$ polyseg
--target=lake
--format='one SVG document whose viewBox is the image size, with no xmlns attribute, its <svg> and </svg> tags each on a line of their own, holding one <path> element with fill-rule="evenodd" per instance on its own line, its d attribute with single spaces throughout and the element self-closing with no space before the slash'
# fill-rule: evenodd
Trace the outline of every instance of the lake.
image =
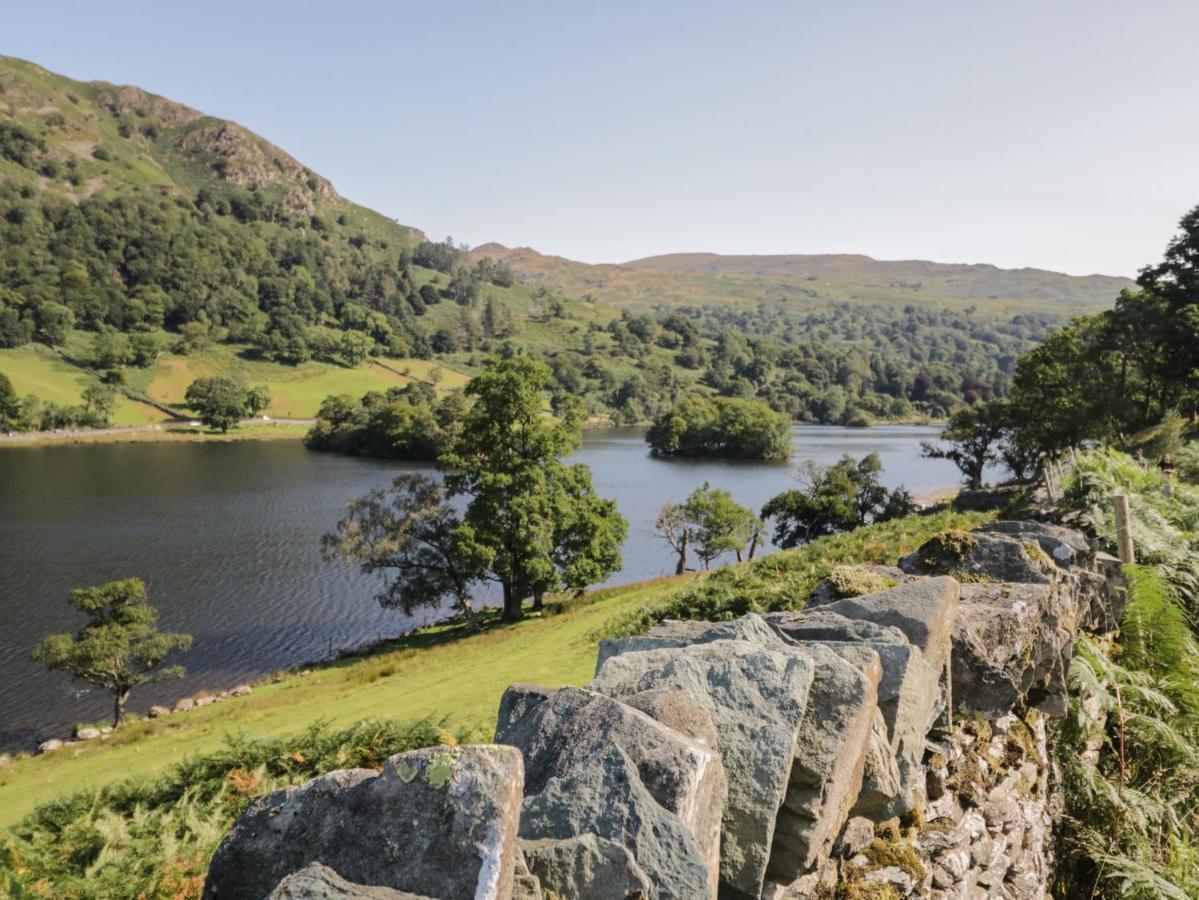
<svg viewBox="0 0 1199 900">
<path fill-rule="evenodd" d="M 290 441 L 62 446 L 10 449 L 0 455 L 0 749 L 28 749 L 47 737 L 63 736 L 75 722 L 100 719 L 111 712 L 106 695 L 82 692 L 67 676 L 47 672 L 29 659 L 33 647 L 48 633 L 76 630 L 81 620 L 64 602 L 70 589 L 133 576 L 145 578 L 162 627 L 194 635 L 194 647 L 177 659 L 189 670 L 186 679 L 136 690 L 129 708 L 135 711 L 204 689 L 215 690 L 407 630 L 440 615 L 432 609 L 411 617 L 378 608 L 371 598 L 378 584 L 349 566 L 321 560 L 318 539 L 335 524 L 349 498 L 387 484 L 397 471 L 427 467 L 318 454 Z M 896 426 L 861 429 L 803 426 L 796 429 L 796 454 L 787 464 L 657 460 L 649 457 L 641 429 L 589 430 L 575 459 L 591 465 L 598 493 L 615 500 L 631 525 L 622 569 L 609 583 L 625 583 L 673 573 L 674 555 L 652 530 L 656 512 L 666 501 L 679 501 L 705 481 L 731 491 L 736 501 L 758 509 L 768 498 L 792 485 L 802 462 L 831 463 L 844 454 L 880 453 L 888 486 L 906 485 L 915 495 L 958 482 L 953 464 L 920 458 L 920 441 L 935 437 L 937 428 Z"/>
</svg>

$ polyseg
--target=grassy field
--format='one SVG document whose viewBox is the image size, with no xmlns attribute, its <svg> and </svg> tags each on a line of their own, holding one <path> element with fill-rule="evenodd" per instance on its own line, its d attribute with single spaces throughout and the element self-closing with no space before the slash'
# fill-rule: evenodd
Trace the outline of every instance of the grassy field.
<svg viewBox="0 0 1199 900">
<path fill-rule="evenodd" d="M 436 385 L 443 390 L 461 388 L 470 377 L 442 362 L 418 359 L 373 359 L 354 369 L 322 362 L 309 362 L 293 367 L 247 357 L 241 346 L 220 345 L 185 356 L 167 354 L 147 369 L 125 369 L 128 387 L 158 402 L 182 409 L 187 388 L 196 378 L 235 374 L 251 386 L 265 384 L 272 394 L 272 403 L 265 414 L 287 418 L 312 418 L 327 395 L 345 393 L 357 397 L 370 391 L 383 391 L 416 380 Z M 88 369 L 71 363 L 42 345 L 28 345 L 18 349 L 0 349 L 0 372 L 10 377 L 20 397 L 32 394 L 59 405 L 79 405 L 82 388 L 94 377 Z M 167 420 L 167 414 L 151 406 L 121 397 L 111 423 L 115 427 L 150 424 Z M 68 346 L 68 356 L 83 357 L 89 339 L 82 333 L 76 333 Z"/>
<path fill-rule="evenodd" d="M 45 401 L 61 405 L 80 405 L 82 391 L 90 380 L 89 372 L 67 362 L 51 350 L 41 345 L 33 344 L 14 349 L 0 349 L 0 373 L 8 376 L 19 396 L 35 395 Z M 166 414 L 150 406 L 121 397 L 118 401 L 111 423 L 117 426 L 151 424 L 169 419 Z"/>
<path fill-rule="evenodd" d="M 343 726 L 371 716 L 401 719 L 449 716 L 454 726 L 468 728 L 490 740 L 500 695 L 509 684 L 524 681 L 554 686 L 584 683 L 593 676 L 597 631 L 609 619 L 670 593 L 683 578 L 597 593 L 577 608 L 514 625 L 499 626 L 474 636 L 464 636 L 456 629 L 439 628 L 393 643 L 392 648 L 364 658 L 346 660 L 315 669 L 306 678 L 295 675 L 258 687 L 253 694 L 159 720 L 145 720 L 126 727 L 117 739 L 21 760 L 0 770 L 0 828 L 11 827 L 39 803 L 65 793 L 96 787 L 132 774 L 151 775 L 188 756 L 217 750 L 231 731 L 261 737 L 293 733 L 320 719 Z"/>
</svg>

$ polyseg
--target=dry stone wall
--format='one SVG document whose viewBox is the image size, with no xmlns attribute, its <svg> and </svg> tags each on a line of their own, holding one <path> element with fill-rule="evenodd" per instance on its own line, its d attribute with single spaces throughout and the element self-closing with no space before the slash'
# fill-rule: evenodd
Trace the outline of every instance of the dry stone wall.
<svg viewBox="0 0 1199 900">
<path fill-rule="evenodd" d="M 594 679 L 581 689 L 513 685 L 501 700 L 494 745 L 417 751 L 392 757 L 382 772 L 341 771 L 254 801 L 214 856 L 204 894 L 208 898 L 410 897 L 587 900 L 609 898 L 1035 898 L 1046 896 L 1052 865 L 1053 798 L 1046 721 L 1066 710 L 1066 669 L 1079 631 L 1118 616 L 1112 579 L 1080 533 L 1039 523 L 997 522 L 976 533 L 941 534 L 893 566 L 839 572 L 798 612 L 752 615 L 724 623 L 663 621 L 646 635 L 602 642 Z"/>
</svg>

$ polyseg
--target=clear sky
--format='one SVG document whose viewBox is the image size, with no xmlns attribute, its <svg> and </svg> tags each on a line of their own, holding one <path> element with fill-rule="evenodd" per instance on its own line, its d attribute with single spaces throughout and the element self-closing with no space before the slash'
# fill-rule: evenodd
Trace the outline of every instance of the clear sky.
<svg viewBox="0 0 1199 900">
<path fill-rule="evenodd" d="M 1199 2 L 1081 0 L 910 2 L 622 2 L 496 0 L 485 2 L 89 0 L 85 2 L 0 2 L 0 50 L 74 77 L 135 84 L 256 130 L 334 182 L 340 193 L 429 233 L 475 244 L 493 240 L 598 263 L 676 251 L 791 253 L 840 252 L 1128 275 L 1158 257 L 1184 211 L 1199 202 Z"/>
</svg>

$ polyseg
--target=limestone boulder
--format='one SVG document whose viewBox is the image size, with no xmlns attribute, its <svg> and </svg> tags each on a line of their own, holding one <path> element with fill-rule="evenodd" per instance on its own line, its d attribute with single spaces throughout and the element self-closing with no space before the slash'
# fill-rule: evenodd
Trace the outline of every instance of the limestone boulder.
<svg viewBox="0 0 1199 900">
<path fill-rule="evenodd" d="M 854 654 L 863 646 L 877 653 L 883 673 L 877 689 L 877 702 L 886 732 L 880 737 L 873 728 L 867 742 L 863 787 L 852 813 L 880 821 L 912 809 L 913 790 L 921 784 L 926 734 L 946 705 L 941 673 L 928 664 L 922 652 L 911 644 L 905 634 L 896 626 L 852 619 L 833 611 L 835 605 L 827 605 L 808 612 L 773 613 L 766 618 L 770 625 L 785 637 L 802 646 L 819 642 L 835 652 Z"/>
<path fill-rule="evenodd" d="M 778 637 L 760 616 L 750 614 L 731 621 L 715 623 L 698 620 L 666 620 L 652 627 L 647 634 L 632 637 L 602 640 L 599 647 L 596 670 L 597 674 L 608 658 L 626 653 L 649 650 L 677 648 L 699 643 L 708 643 L 718 640 L 742 640 L 770 645 L 779 645 Z"/>
<path fill-rule="evenodd" d="M 932 577 L 912 580 L 885 591 L 834 601 L 819 608 L 823 611 L 840 615 L 846 618 L 896 628 L 901 631 L 911 644 L 920 650 L 928 664 L 938 671 L 942 671 L 948 662 L 959 598 L 959 583 L 952 577 Z"/>
<path fill-rule="evenodd" d="M 755 897 L 761 893 L 774 836 L 776 817 L 786 795 L 798 736 L 814 675 L 814 662 L 795 648 L 772 647 L 754 641 L 722 639 L 688 646 L 623 653 L 606 659 L 591 686 L 600 692 L 621 698 L 659 689 L 679 690 L 692 696 L 710 713 L 730 785 L 722 826 L 720 878 L 728 888 Z"/>
<path fill-rule="evenodd" d="M 335 771 L 296 787 L 289 787 L 253 801 L 217 849 L 209 869 L 204 891 L 204 898 L 266 898 L 286 878 L 317 861 L 352 885 L 375 886 L 427 897 L 506 898 L 511 894 L 523 782 L 522 755 L 511 746 L 432 747 L 391 756 L 381 772 L 365 769 Z"/>
<path fill-rule="evenodd" d="M 719 834 L 728 785 L 718 749 L 661 722 L 641 710 L 600 693 L 567 686 L 530 707 L 520 719 L 501 718 L 495 741 L 520 748 L 524 758 L 526 802 L 520 834 L 526 839 L 571 837 L 590 833 L 625 845 L 661 889 L 678 889 L 676 866 L 659 872 L 653 860 L 663 861 L 640 810 L 644 800 L 637 791 L 629 802 L 630 819 L 600 816 L 598 809 L 590 822 L 573 801 L 566 818 L 535 799 L 555 782 L 572 776 L 590 788 L 620 774 L 627 762 L 632 767 L 629 774 L 646 794 L 693 836 L 694 847 L 687 847 L 707 873 L 707 881 L 714 892 L 719 869 Z M 680 721 L 691 722 L 695 730 L 712 729 L 710 715 L 689 696 L 658 697 L 656 705 L 673 709 Z M 532 692 L 520 685 L 501 701 L 501 709 L 513 709 Z M 562 834 L 562 822 L 578 821 L 578 831 Z M 587 773 L 603 763 L 614 770 L 608 773 Z M 622 752 L 618 759 L 607 753 L 614 748 Z M 542 879 L 545 889 L 559 889 Z M 660 824 L 666 815 L 652 816 Z"/>
<path fill-rule="evenodd" d="M 549 890 L 560 900 L 607 900 L 611 898 L 646 897 L 655 896 L 655 886 L 624 845 L 587 834 L 565 839 L 527 840 L 520 842 L 529 869 L 543 891 Z"/>
</svg>

